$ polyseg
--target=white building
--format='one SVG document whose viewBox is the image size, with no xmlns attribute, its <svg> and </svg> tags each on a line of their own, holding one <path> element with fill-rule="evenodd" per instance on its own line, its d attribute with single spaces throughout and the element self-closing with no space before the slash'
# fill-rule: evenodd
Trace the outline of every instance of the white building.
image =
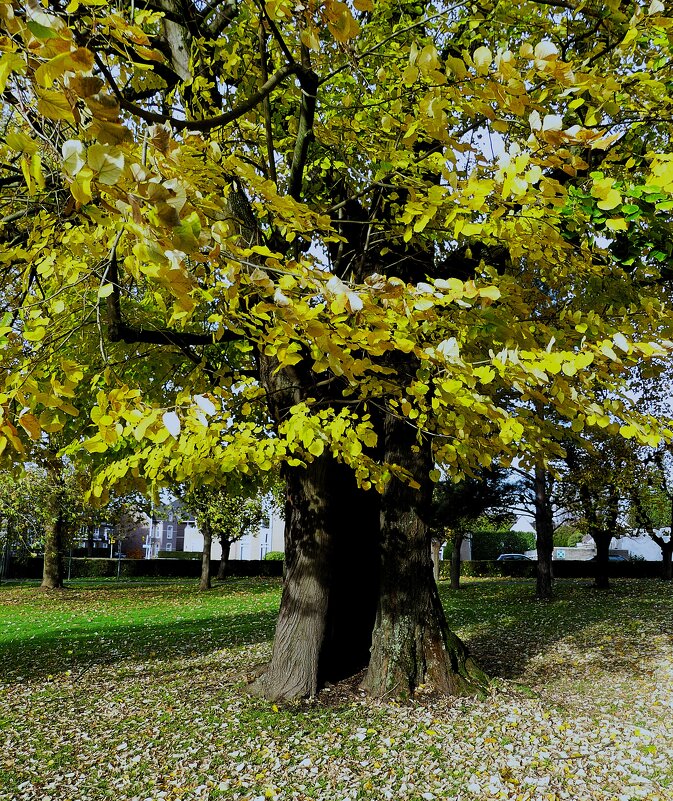
<svg viewBox="0 0 673 801">
<path fill-rule="evenodd" d="M 274 509 L 267 510 L 267 516 L 262 522 L 258 530 L 245 535 L 242 539 L 232 544 L 229 558 L 233 560 L 263 560 L 269 551 L 284 551 L 284 520 Z M 184 542 L 183 551 L 188 552 L 202 552 L 204 540 L 203 535 L 199 530 L 194 521 L 186 521 L 184 532 Z M 221 545 L 217 538 L 213 537 L 211 548 L 211 558 L 218 561 L 221 557 Z"/>
</svg>

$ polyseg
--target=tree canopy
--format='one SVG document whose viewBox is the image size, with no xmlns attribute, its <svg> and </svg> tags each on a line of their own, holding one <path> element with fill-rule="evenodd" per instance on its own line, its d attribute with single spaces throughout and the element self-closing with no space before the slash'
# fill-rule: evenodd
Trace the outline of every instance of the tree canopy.
<svg viewBox="0 0 673 801">
<path fill-rule="evenodd" d="M 669 352 L 666 294 L 669 189 L 668 124 L 659 111 L 666 91 L 669 20 L 656 2 L 624 12 L 620 4 L 506 3 L 419 9 L 413 4 L 330 2 L 296 12 L 288 4 L 247 2 L 202 9 L 195 3 L 138 3 L 123 11 L 96 1 L 59 6 L 3 4 L 4 178 L 5 302 L 2 442 L 21 451 L 23 438 L 58 430 L 79 410 L 72 397 L 94 389 L 95 400 L 72 446 L 124 457 L 106 472 L 106 482 L 131 471 L 153 482 L 205 472 L 310 460 L 328 449 L 355 467 L 361 484 L 384 483 L 391 468 L 374 465 L 372 409 L 383 406 L 433 435 L 436 460 L 456 472 L 553 445 L 526 401 L 543 400 L 576 428 L 604 425 L 653 443 L 659 439 L 618 390 L 631 364 Z M 272 432 L 268 425 L 268 393 L 259 386 L 260 355 L 275 368 L 301 374 L 292 415 Z M 415 262 L 399 279 L 398 261 Z M 611 390 L 599 400 L 595 387 Z"/>
</svg>

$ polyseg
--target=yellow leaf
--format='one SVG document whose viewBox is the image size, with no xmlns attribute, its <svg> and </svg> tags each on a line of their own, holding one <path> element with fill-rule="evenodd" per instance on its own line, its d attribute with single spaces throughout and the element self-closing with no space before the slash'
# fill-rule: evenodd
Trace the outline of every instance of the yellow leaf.
<svg viewBox="0 0 673 801">
<path fill-rule="evenodd" d="M 11 73 L 16 72 L 25 73 L 25 61 L 19 54 L 11 53 L 4 53 L 0 58 L 0 93 L 4 92 L 7 81 Z"/>
<path fill-rule="evenodd" d="M 500 290 L 495 286 L 487 286 L 489 287 L 479 288 L 479 297 L 486 298 L 495 301 L 499 299 L 501 295 Z"/>
<path fill-rule="evenodd" d="M 61 53 L 40 66 L 35 72 L 35 78 L 38 83 L 45 88 L 50 88 L 55 79 L 59 78 L 66 72 L 87 72 L 92 69 L 94 61 L 93 53 L 85 48 L 79 48 L 71 52 Z"/>
<path fill-rule="evenodd" d="M 71 193 L 80 205 L 85 205 L 90 202 L 92 198 L 91 181 L 93 177 L 93 172 L 90 167 L 86 166 L 80 170 L 70 186 Z"/>
<path fill-rule="evenodd" d="M 415 83 L 419 75 L 419 70 L 416 66 L 412 65 L 408 65 L 405 69 L 402 74 L 402 80 L 405 86 L 410 86 Z"/>
<path fill-rule="evenodd" d="M 493 60 L 493 56 L 491 51 L 487 46 L 478 47 L 473 54 L 472 59 L 478 74 L 483 75 L 487 74 Z"/>
<path fill-rule="evenodd" d="M 32 154 L 38 151 L 38 144 L 24 133 L 20 131 L 9 131 L 5 138 L 5 142 L 9 148 L 18 152 Z"/>
<path fill-rule="evenodd" d="M 606 220 L 606 224 L 607 228 L 613 231 L 626 231 L 628 228 L 628 224 L 624 218 L 614 218 Z"/>
<path fill-rule="evenodd" d="M 21 426 L 29 435 L 32 439 L 37 440 L 41 434 L 41 427 L 37 418 L 31 413 L 25 413 L 19 417 L 18 421 Z"/>
<path fill-rule="evenodd" d="M 325 3 L 328 19 L 328 28 L 336 40 L 341 43 L 345 43 L 359 34 L 359 26 L 353 17 L 350 10 L 347 5 L 339 0 L 334 0 Z"/>
<path fill-rule="evenodd" d="M 424 75 L 427 75 L 430 71 L 440 69 L 440 64 L 437 51 L 434 45 L 428 43 L 421 51 L 417 58 L 416 63 Z"/>
<path fill-rule="evenodd" d="M 120 177 L 124 167 L 124 155 L 116 148 L 102 144 L 97 143 L 90 145 L 87 151 L 87 162 L 97 175 L 97 180 L 106 185 L 114 185 Z"/>
<path fill-rule="evenodd" d="M 71 108 L 64 94 L 58 91 L 36 87 L 35 91 L 38 97 L 37 109 L 38 113 L 52 120 L 68 120 L 74 123 L 74 116 Z"/>
</svg>

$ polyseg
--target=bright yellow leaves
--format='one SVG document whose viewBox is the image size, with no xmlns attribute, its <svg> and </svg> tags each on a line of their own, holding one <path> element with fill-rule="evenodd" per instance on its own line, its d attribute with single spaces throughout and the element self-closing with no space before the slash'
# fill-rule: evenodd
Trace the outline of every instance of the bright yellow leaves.
<svg viewBox="0 0 673 801">
<path fill-rule="evenodd" d="M 653 158 L 650 167 L 650 173 L 647 179 L 648 183 L 658 187 L 663 191 L 673 194 L 673 155 L 667 154 L 656 154 Z"/>
<path fill-rule="evenodd" d="M 481 46 L 475 50 L 472 56 L 472 60 L 479 75 L 485 75 L 488 73 L 493 60 L 491 49 L 485 46 Z"/>
<path fill-rule="evenodd" d="M 24 57 L 16 52 L 4 52 L 0 57 L 0 93 L 4 92 L 9 76 L 13 73 L 25 74 L 26 66 Z"/>
<path fill-rule="evenodd" d="M 351 12 L 347 5 L 339 0 L 327 0 L 324 4 L 324 11 L 327 21 L 327 25 L 330 32 L 338 42 L 343 43 L 347 42 L 357 36 L 360 29 Z"/>
<path fill-rule="evenodd" d="M 622 197 L 619 191 L 614 187 L 615 179 L 608 177 L 595 178 L 591 191 L 591 195 L 598 200 L 597 204 L 598 208 L 605 210 L 610 210 L 615 208 L 622 203 Z"/>
<path fill-rule="evenodd" d="M 74 50 L 63 52 L 44 63 L 35 71 L 35 79 L 39 85 L 46 89 L 51 88 L 54 81 L 60 78 L 67 72 L 78 73 L 91 71 L 94 63 L 94 57 L 92 52 L 84 48 L 78 48 Z"/>
<path fill-rule="evenodd" d="M 63 163 L 63 168 L 66 174 L 72 179 L 70 186 L 73 197 L 82 205 L 90 202 L 93 196 L 92 181 L 97 181 L 102 184 L 110 186 L 116 184 L 122 174 L 124 166 L 124 155 L 118 148 L 98 143 L 91 144 L 87 147 L 80 140 L 68 140 L 62 145 Z"/>
</svg>

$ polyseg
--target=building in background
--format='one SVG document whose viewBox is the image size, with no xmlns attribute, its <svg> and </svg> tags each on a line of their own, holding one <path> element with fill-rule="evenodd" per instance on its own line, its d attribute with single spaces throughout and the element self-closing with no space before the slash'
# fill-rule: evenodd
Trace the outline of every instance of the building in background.
<svg viewBox="0 0 673 801">
<path fill-rule="evenodd" d="M 270 503 L 266 509 L 266 516 L 257 530 L 246 535 L 231 545 L 229 559 L 234 560 L 255 560 L 264 559 L 267 553 L 271 551 L 284 551 L 284 520 Z M 194 520 L 190 520 L 185 528 L 184 551 L 201 553 L 203 549 L 203 537 Z M 221 545 L 214 535 L 211 547 L 211 558 L 218 561 L 221 557 Z"/>
</svg>

